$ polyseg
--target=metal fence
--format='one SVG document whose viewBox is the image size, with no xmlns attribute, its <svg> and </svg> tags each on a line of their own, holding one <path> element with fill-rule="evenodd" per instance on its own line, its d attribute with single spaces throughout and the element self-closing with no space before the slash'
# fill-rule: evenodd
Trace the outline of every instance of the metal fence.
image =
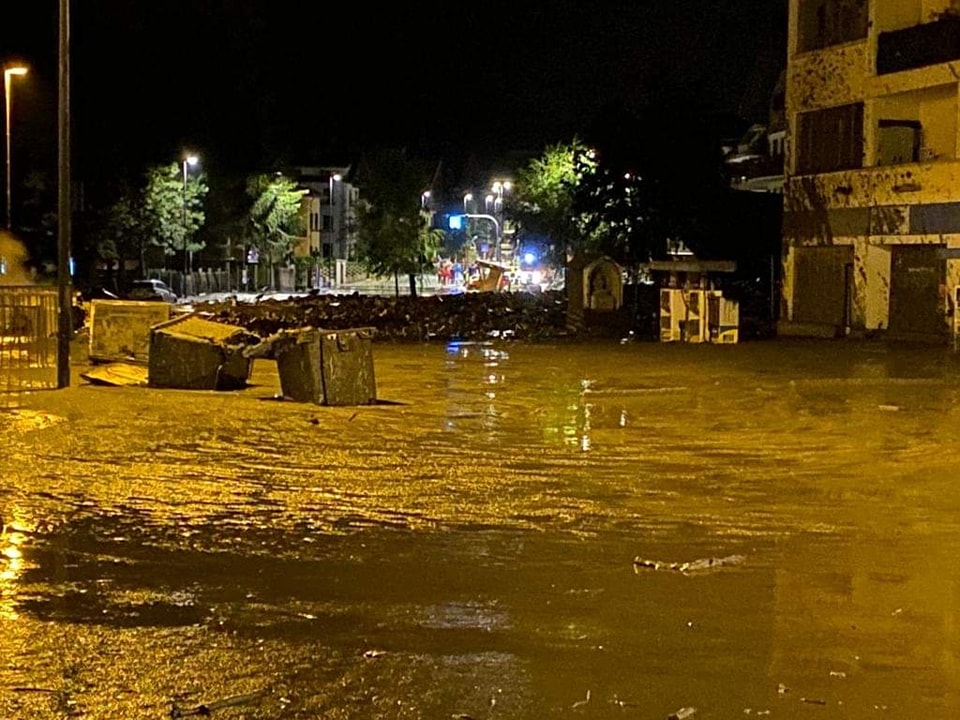
<svg viewBox="0 0 960 720">
<path fill-rule="evenodd" d="M 56 389 L 58 376 L 57 350 L 58 296 L 57 288 L 45 288 L 18 286 L 1 286 L 0 291 L 0 407 L 18 406 L 23 392 L 39 389 Z"/>
</svg>

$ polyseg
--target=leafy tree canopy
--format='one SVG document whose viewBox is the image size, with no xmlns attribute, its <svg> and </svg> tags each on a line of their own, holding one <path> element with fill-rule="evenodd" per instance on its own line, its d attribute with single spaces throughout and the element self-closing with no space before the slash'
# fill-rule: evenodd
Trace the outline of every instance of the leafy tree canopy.
<svg viewBox="0 0 960 720">
<path fill-rule="evenodd" d="M 575 138 L 570 144 L 559 144 L 547 147 L 541 156 L 533 159 L 518 174 L 506 212 L 513 223 L 522 228 L 523 232 L 538 234 L 549 237 L 558 260 L 562 261 L 564 257 L 580 248 L 585 243 L 584 228 L 575 211 L 575 201 L 577 189 L 585 173 L 593 172 L 591 152 L 579 139 Z"/>
<path fill-rule="evenodd" d="M 621 107 L 607 107 L 587 133 L 589 146 L 595 149 L 596 172 L 586 175 L 577 190 L 574 212 L 584 219 L 597 252 L 605 254 L 628 266 L 666 255 L 668 247 L 682 244 L 702 258 L 712 257 L 734 259 L 745 238 L 769 234 L 768 212 L 764 211 L 762 227 L 753 228 L 756 215 L 742 212 L 745 204 L 752 204 L 756 197 L 744 198 L 744 193 L 731 189 L 724 174 L 721 150 L 722 124 L 714 118 L 698 116 L 679 108 L 649 108 L 635 115 Z M 773 244 L 780 242 L 776 229 L 771 236 Z"/>
<path fill-rule="evenodd" d="M 272 259 L 286 258 L 292 253 L 293 247 L 301 238 L 305 231 L 300 210 L 302 198 L 309 192 L 305 189 L 298 188 L 295 181 L 279 173 L 254 175 L 247 179 L 246 192 L 248 197 L 252 202 L 247 215 L 253 244 Z"/>
<path fill-rule="evenodd" d="M 203 248 L 193 237 L 205 222 L 203 200 L 209 190 L 204 175 L 184 175 L 181 164 L 176 162 L 168 165 L 150 167 L 146 173 L 146 183 L 142 199 L 143 214 L 141 231 L 150 244 L 161 249 L 166 256 L 186 252 L 195 252 Z"/>
<path fill-rule="evenodd" d="M 409 276 L 411 293 L 415 295 L 415 276 L 432 267 L 432 261 L 444 237 L 442 231 L 430 228 L 430 216 L 421 209 L 422 192 L 429 184 L 430 176 L 426 165 L 402 149 L 378 150 L 364 157 L 358 168 L 358 179 L 363 191 L 358 210 L 358 249 L 362 263 L 373 275 L 398 277 L 401 273 Z"/>
</svg>

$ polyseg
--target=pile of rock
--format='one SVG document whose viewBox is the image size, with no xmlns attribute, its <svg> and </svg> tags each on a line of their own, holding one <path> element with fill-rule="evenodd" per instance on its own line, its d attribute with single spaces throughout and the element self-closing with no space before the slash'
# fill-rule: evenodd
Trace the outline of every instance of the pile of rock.
<svg viewBox="0 0 960 720">
<path fill-rule="evenodd" d="M 512 292 L 496 293 L 469 293 L 420 297 L 403 296 L 397 297 L 362 295 L 313 295 L 282 300 L 266 299 L 256 303 L 240 303 L 233 301 L 210 302 L 195 306 L 195 310 L 206 313 L 212 320 L 239 326 L 265 337 L 282 330 L 308 326 L 336 330 L 364 327 L 374 327 L 376 340 L 415 341 L 475 340 L 500 337 L 534 340 L 566 336 L 566 296 L 561 290 L 539 293 Z"/>
</svg>

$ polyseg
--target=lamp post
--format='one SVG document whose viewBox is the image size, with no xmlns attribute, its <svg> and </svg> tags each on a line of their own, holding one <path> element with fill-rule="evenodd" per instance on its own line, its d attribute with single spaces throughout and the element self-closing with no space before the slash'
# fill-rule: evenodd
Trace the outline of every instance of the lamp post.
<svg viewBox="0 0 960 720">
<path fill-rule="evenodd" d="M 181 291 L 183 296 L 187 296 L 187 277 L 191 269 L 189 260 L 191 253 L 188 252 L 187 198 L 188 168 L 197 165 L 199 161 L 197 155 L 186 154 L 182 162 L 182 177 L 183 181 L 182 204 L 182 223 L 184 236 L 183 245 L 184 256 L 183 260 L 184 266 L 183 278 Z"/>
<path fill-rule="evenodd" d="M 493 206 L 493 211 L 499 220 L 497 226 L 498 232 L 496 254 L 496 260 L 500 263 L 502 255 L 503 233 L 504 226 L 503 219 L 503 200 L 504 192 L 510 190 L 512 184 L 508 181 L 498 181 L 493 182 L 491 189 L 496 196 L 488 196 L 492 202 Z"/>
<path fill-rule="evenodd" d="M 336 248 L 338 240 L 338 227 L 336 206 L 335 183 L 342 181 L 342 175 L 338 173 L 329 175 L 329 199 L 331 219 L 331 224 L 330 228 L 331 234 L 331 255 L 336 257 L 339 248 Z"/>
<path fill-rule="evenodd" d="M 472 203 L 473 199 L 473 194 L 468 192 L 469 193 L 464 194 L 463 199 L 463 203 L 464 213 L 468 213 L 470 208 L 468 206 L 469 203 Z"/>
<path fill-rule="evenodd" d="M 501 237 L 501 230 L 499 222 L 495 217 L 489 214 L 465 213 L 465 217 L 469 219 L 479 219 L 488 220 L 493 223 L 494 229 L 494 237 L 498 239 Z M 497 255 L 495 259 L 499 262 L 499 255 Z"/>
<path fill-rule="evenodd" d="M 11 132 L 12 92 L 12 77 L 26 75 L 28 71 L 26 67 L 20 66 L 13 66 L 4 69 L 5 126 L 6 180 L 5 186 L 6 194 L 6 226 L 8 230 L 12 230 L 12 187 L 11 154 Z"/>
</svg>

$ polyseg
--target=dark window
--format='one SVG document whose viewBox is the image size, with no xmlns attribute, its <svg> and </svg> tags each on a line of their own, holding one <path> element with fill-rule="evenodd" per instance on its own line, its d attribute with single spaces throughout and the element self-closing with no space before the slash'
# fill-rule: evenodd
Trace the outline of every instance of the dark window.
<svg viewBox="0 0 960 720">
<path fill-rule="evenodd" d="M 876 165 L 891 165 L 915 162 L 920 161 L 921 133 L 921 126 L 919 122 L 910 120 L 900 120 L 880 119 L 879 124 L 877 158 Z"/>
<path fill-rule="evenodd" d="M 322 227 L 322 231 L 331 231 L 333 228 L 333 219 L 332 215 L 328 214 L 323 214 L 322 219 L 323 220 Z"/>
<path fill-rule="evenodd" d="M 878 39 L 877 62 L 877 73 L 882 75 L 952 61 L 960 58 L 960 17 L 953 15 L 945 15 L 936 21 L 889 32 L 880 32 Z"/>
<path fill-rule="evenodd" d="M 800 114 L 798 120 L 798 137 L 795 164 L 797 174 L 821 173 L 863 167 L 863 107 L 862 102 Z"/>
<path fill-rule="evenodd" d="M 867 38 L 867 0 L 801 0 L 799 7 L 799 18 L 798 51 L 802 52 L 819 49 L 842 43 Z"/>
</svg>

